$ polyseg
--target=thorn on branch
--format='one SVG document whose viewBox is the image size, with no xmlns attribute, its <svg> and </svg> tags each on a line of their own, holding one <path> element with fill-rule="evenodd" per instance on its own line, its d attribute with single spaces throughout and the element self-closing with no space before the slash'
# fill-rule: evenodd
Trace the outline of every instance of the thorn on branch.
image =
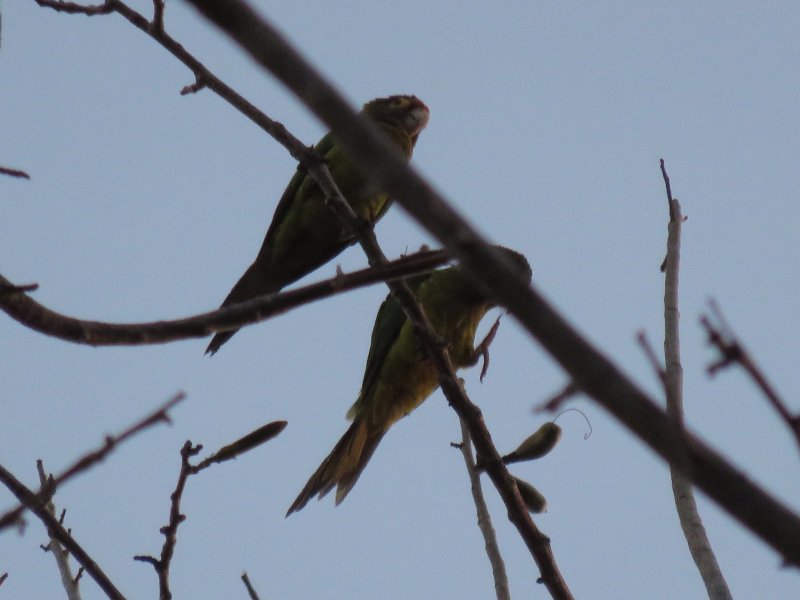
<svg viewBox="0 0 800 600">
<path fill-rule="evenodd" d="M 642 349 L 665 390 L 667 385 L 666 371 L 648 339 L 646 333 L 642 330 L 637 333 L 637 341 Z"/>
<path fill-rule="evenodd" d="M 549 399 L 533 407 L 533 413 L 538 414 L 544 412 L 554 412 L 560 408 L 563 403 L 580 392 L 580 389 L 574 381 L 568 383 L 558 392 Z"/>
<path fill-rule="evenodd" d="M 7 295 L 18 293 L 26 293 L 31 292 L 37 290 L 39 286 L 37 283 L 19 285 L 7 284 L 0 281 L 0 294 Z"/>
<path fill-rule="evenodd" d="M 160 564 L 159 560 L 152 556 L 148 555 L 135 555 L 132 560 L 136 561 L 150 564 L 159 572 Z"/>
<path fill-rule="evenodd" d="M 194 94 L 206 88 L 207 87 L 207 83 L 201 75 L 197 74 L 196 79 L 194 83 L 183 87 L 180 92 L 180 95 L 184 96 L 187 95 Z"/>
</svg>

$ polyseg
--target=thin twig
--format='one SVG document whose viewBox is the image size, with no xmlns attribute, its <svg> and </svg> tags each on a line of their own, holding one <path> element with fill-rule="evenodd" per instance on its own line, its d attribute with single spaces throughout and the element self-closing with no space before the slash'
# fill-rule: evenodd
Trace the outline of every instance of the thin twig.
<svg viewBox="0 0 800 600">
<path fill-rule="evenodd" d="M 95 581 L 111 600 L 124 600 L 124 597 L 100 567 L 78 543 L 71 534 L 61 525 L 56 517 L 47 510 L 46 505 L 39 494 L 35 493 L 14 477 L 8 470 L 0 465 L 0 480 L 17 498 L 23 505 L 34 513 L 46 526 L 50 535 L 56 538 Z"/>
<path fill-rule="evenodd" d="M 510 600 L 510 590 L 504 562 L 498 545 L 495 531 L 493 527 L 491 517 L 485 501 L 480 480 L 480 475 L 474 460 L 470 435 L 468 427 L 464 422 L 460 421 L 462 436 L 462 441 L 458 446 L 462 453 L 469 477 L 472 495 L 476 509 L 478 526 L 483 536 L 486 550 L 492 569 L 495 586 L 497 600 Z"/>
<path fill-rule="evenodd" d="M 270 118 L 220 79 L 163 29 L 163 1 L 154 0 L 154 14 L 152 22 L 120 0 L 106 0 L 105 4 L 84 6 L 73 2 L 63 2 L 59 0 L 34 0 L 41 6 L 46 7 L 62 12 L 91 16 L 117 12 L 134 26 L 152 38 L 192 71 L 195 77 L 195 83 L 184 87 L 180 93 L 186 95 L 207 88 L 217 94 L 270 135 L 290 152 L 291 156 L 302 164 L 321 163 L 321 159 L 312 148 L 306 146 L 280 123 Z"/>
<path fill-rule="evenodd" d="M 718 371 L 735 363 L 739 363 L 757 386 L 791 431 L 800 449 L 800 414 L 792 414 L 787 404 L 777 392 L 766 376 L 732 330 L 725 319 L 717 302 L 710 300 L 709 306 L 712 317 L 703 315 L 699 321 L 708 334 L 708 342 L 719 350 L 720 358 L 706 368 L 710 375 L 714 375 Z M 717 325 L 713 325 L 712 316 Z"/>
<path fill-rule="evenodd" d="M 654 349 L 650 343 L 645 331 L 639 331 L 637 334 L 637 340 L 653 370 L 656 374 L 666 391 L 666 374 L 663 366 Z"/>
<path fill-rule="evenodd" d="M 667 414 L 672 418 L 675 432 L 675 445 L 681 456 L 682 464 L 673 463 L 670 467 L 673 495 L 679 521 L 691 554 L 707 590 L 710 600 L 732 600 L 731 595 L 707 535 L 698 509 L 689 475 L 692 465 L 686 446 L 683 403 L 683 371 L 680 358 L 680 346 L 679 279 L 681 227 L 684 220 L 678 200 L 673 198 L 663 158 L 660 162 L 668 197 L 670 218 L 668 228 L 667 253 L 665 263 L 664 317 L 665 321 L 664 353 L 665 359 L 664 383 L 666 394 Z"/>
<path fill-rule="evenodd" d="M 51 8 L 59 12 L 64 12 L 70 14 L 80 14 L 90 16 L 95 15 L 108 14 L 113 11 L 112 1 L 108 0 L 102 4 L 91 5 L 87 5 L 69 1 L 61 0 L 35 0 L 39 6 Z"/>
<path fill-rule="evenodd" d="M 178 320 L 124 324 L 83 320 L 58 313 L 40 304 L 24 293 L 27 289 L 14 286 L 0 274 L 0 308 L 23 325 L 41 333 L 71 342 L 93 346 L 157 344 L 192 338 L 196 338 L 258 322 L 283 314 L 297 307 L 355 289 L 431 270 L 451 260 L 445 251 L 429 250 L 402 257 L 375 268 L 368 268 L 324 280 L 320 282 L 277 294 L 272 294 L 217 310 Z"/>
<path fill-rule="evenodd" d="M 574 381 L 570 381 L 558 392 L 546 400 L 534 406 L 533 411 L 534 414 L 539 414 L 543 412 L 554 412 L 558 411 L 562 404 L 574 396 L 580 393 L 580 389 Z"/>
<path fill-rule="evenodd" d="M 255 589 L 252 585 L 246 572 L 244 572 L 241 577 L 242 580 L 248 592 L 249 596 L 251 600 L 260 600 L 258 595 Z"/>
<path fill-rule="evenodd" d="M 193 445 L 190 439 L 186 441 L 180 451 L 181 465 L 176 486 L 170 497 L 170 506 L 168 523 L 158 531 L 165 537 L 159 558 L 149 555 L 137 555 L 133 557 L 135 561 L 151 564 L 156 572 L 159 582 L 159 600 L 171 600 L 172 596 L 169 581 L 169 573 L 177 542 L 177 532 L 179 526 L 187 517 L 179 511 L 188 478 L 201 472 L 215 463 L 231 459 L 253 449 L 278 435 L 286 426 L 286 421 L 275 421 L 261 427 L 219 450 L 208 458 L 195 465 L 191 464 L 191 459 L 198 455 L 203 448 L 201 444 Z"/>
<path fill-rule="evenodd" d="M 190 458 L 197 455 L 202 449 L 202 445 L 194 445 L 187 440 L 181 450 L 181 467 L 176 487 L 170 496 L 171 500 L 168 524 L 160 529 L 160 532 L 165 538 L 159 559 L 149 556 L 137 555 L 132 558 L 137 561 L 151 564 L 156 571 L 159 583 L 159 600 L 171 600 L 172 594 L 169 585 L 169 574 L 172 560 L 177 542 L 177 531 L 179 526 L 186 518 L 180 511 L 180 504 L 188 477 L 197 472 L 190 463 Z"/>
<path fill-rule="evenodd" d="M 69 562 L 69 552 L 65 550 L 53 533 L 48 529 L 49 542 L 46 548 L 54 557 L 58 567 L 62 584 L 66 593 L 68 600 L 80 600 L 81 596 L 78 584 L 78 579 L 72 572 L 71 566 Z M 44 469 L 42 461 L 38 459 L 37 464 L 37 470 L 39 475 L 40 487 L 43 488 L 48 484 L 48 477 Z M 55 507 L 51 498 L 45 505 L 45 509 L 55 517 Z M 63 511 L 59 519 L 59 523 L 63 525 L 65 511 Z"/>
<path fill-rule="evenodd" d="M 0 174 L 18 178 L 31 179 L 30 175 L 26 172 L 21 170 L 5 167 L 0 166 Z"/>
<path fill-rule="evenodd" d="M 223 4 L 212 0 L 189 0 L 204 14 L 228 33 L 259 63 L 283 81 L 336 135 L 355 164 L 366 172 L 457 258 L 468 275 L 514 315 L 519 321 L 563 367 L 582 389 L 667 461 L 679 460 L 673 445 L 672 422 L 663 409 L 590 344 L 535 290 L 517 277 L 510 265 L 494 254 L 487 241 L 430 186 L 394 153 L 385 141 L 360 119 L 339 94 L 255 12 L 240 0 L 229 0 Z M 800 565 L 800 518 L 782 503 L 772 497 L 700 440 L 687 433 L 687 447 L 693 466 L 690 475 L 695 483 L 728 512 L 781 554 L 791 564 Z M 489 452 L 488 438 L 476 434 L 480 423 L 471 421 L 470 430 L 479 453 Z M 493 474 L 494 482 L 501 481 L 501 495 L 512 487 L 504 485 L 502 471 Z M 507 506 L 515 500 L 504 494 Z"/>
<path fill-rule="evenodd" d="M 170 422 L 168 411 L 185 398 L 184 392 L 179 392 L 174 396 L 151 413 L 116 436 L 107 435 L 104 442 L 99 448 L 84 455 L 59 475 L 55 477 L 49 476 L 36 495 L 40 504 L 46 503 L 52 496 L 60 485 L 96 464 L 103 461 L 118 445 L 148 428 L 162 422 L 166 423 Z M 27 505 L 22 502 L 19 506 L 5 513 L 0 519 L 0 531 L 18 522 Z"/>
</svg>

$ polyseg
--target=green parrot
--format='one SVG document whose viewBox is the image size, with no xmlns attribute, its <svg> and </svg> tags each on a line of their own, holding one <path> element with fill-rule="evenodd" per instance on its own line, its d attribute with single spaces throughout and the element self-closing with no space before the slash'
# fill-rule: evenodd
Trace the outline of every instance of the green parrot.
<svg viewBox="0 0 800 600">
<path fill-rule="evenodd" d="M 438 386 L 438 374 L 400 305 L 390 293 L 379 309 L 374 326 L 361 391 L 347 415 L 354 422 L 310 479 L 288 510 L 287 515 L 299 510 L 316 494 L 321 498 L 336 486 L 336 505 L 340 503 L 352 489 L 383 436 L 393 424 L 419 406 Z M 460 267 L 455 266 L 408 279 L 408 283 L 420 302 L 435 331 L 447 345 L 451 361 L 456 369 L 473 365 L 485 351 L 493 333 L 476 349 L 473 345 L 478 323 L 495 303 L 468 279 Z M 498 251 L 505 255 L 519 273 L 530 281 L 532 271 L 524 255 L 498 246 Z"/>
<path fill-rule="evenodd" d="M 222 303 L 224 307 L 277 291 L 304 276 L 330 260 L 355 241 L 354 236 L 345 233 L 338 219 L 324 201 L 324 195 L 313 178 L 299 166 L 279 202 L 258 255 Z M 389 195 L 374 186 L 367 176 L 354 166 L 333 135 L 329 133 L 318 142 L 315 148 L 327 165 L 335 182 L 357 215 L 372 223 L 381 218 L 391 204 Z M 397 146 L 406 158 L 410 160 L 417 138 L 429 121 L 429 108 L 414 95 L 396 95 L 373 100 L 365 104 L 361 113 L 377 125 Z M 206 350 L 206 354 L 214 354 L 237 330 L 216 333 Z"/>
</svg>

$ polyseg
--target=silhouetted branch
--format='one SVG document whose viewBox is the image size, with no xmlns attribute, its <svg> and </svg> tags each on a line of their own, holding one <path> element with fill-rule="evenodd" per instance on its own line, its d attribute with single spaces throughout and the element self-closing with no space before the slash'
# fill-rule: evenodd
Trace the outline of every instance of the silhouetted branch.
<svg viewBox="0 0 800 600">
<path fill-rule="evenodd" d="M 155 411 L 116 436 L 107 435 L 102 445 L 96 450 L 90 452 L 80 458 L 57 477 L 49 476 L 36 494 L 39 503 L 46 504 L 55 493 L 58 486 L 96 464 L 103 461 L 117 446 L 131 437 L 160 422 L 171 423 L 168 412 L 174 405 L 186 398 L 184 392 L 179 392 Z M 17 507 L 7 512 L 0 518 L 0 531 L 18 522 L 27 505 L 22 503 Z"/>
<path fill-rule="evenodd" d="M 48 530 L 48 534 L 55 538 L 75 559 L 96 582 L 109 598 L 113 600 L 125 600 L 121 593 L 97 564 L 72 536 L 47 509 L 45 500 L 38 494 L 29 489 L 4 468 L 0 465 L 0 480 L 17 498 L 23 505 L 34 513 L 44 524 Z"/>
<path fill-rule="evenodd" d="M 91 5 L 87 5 L 75 2 L 60 0 L 35 0 L 41 7 L 48 7 L 58 11 L 70 14 L 80 14 L 90 16 L 104 14 L 108 14 L 114 10 L 112 1 L 108 0 L 102 4 Z"/>
<path fill-rule="evenodd" d="M 0 274 L 0 308 L 23 325 L 41 333 L 68 341 L 92 346 L 158 344 L 190 338 L 196 338 L 262 321 L 306 304 L 348 291 L 381 282 L 428 271 L 449 261 L 448 255 L 444 251 L 426 250 L 389 262 L 376 268 L 364 269 L 285 292 L 265 296 L 225 308 L 182 319 L 139 323 L 123 324 L 76 319 L 56 312 L 40 304 L 23 292 L 31 286 L 14 286 Z"/>
<path fill-rule="evenodd" d="M 160 533 L 164 536 L 165 540 L 161 551 L 160 558 L 140 555 L 134 556 L 134 560 L 151 564 L 157 573 L 159 584 L 159 600 L 170 600 L 172 596 L 169 586 L 169 573 L 171 562 L 177 542 L 177 531 L 180 524 L 187 517 L 180 513 L 180 504 L 188 477 L 196 472 L 190 462 L 190 458 L 197 455 L 202 449 L 202 445 L 194 445 L 187 440 L 181 450 L 181 467 L 176 487 L 170 497 L 171 499 L 168 524 L 160 529 Z"/>
<path fill-rule="evenodd" d="M 792 414 L 787 404 L 780 396 L 739 340 L 730 327 L 722 314 L 720 307 L 715 301 L 711 300 L 709 304 L 712 317 L 705 315 L 701 317 L 700 321 L 708 336 L 708 342 L 719 350 L 720 358 L 708 366 L 707 370 L 710 375 L 715 375 L 718 371 L 735 363 L 739 363 L 755 383 L 792 432 L 800 448 L 800 414 Z M 717 326 L 712 322 L 712 318 L 717 321 Z"/>
<path fill-rule="evenodd" d="M 252 585 L 246 572 L 244 572 L 241 577 L 242 580 L 248 592 L 249 596 L 251 600 L 260 600 L 258 595 L 255 589 Z"/>
<path fill-rule="evenodd" d="M 282 81 L 333 130 L 356 165 L 367 173 L 458 258 L 468 274 L 513 314 L 564 368 L 584 392 L 591 396 L 667 461 L 680 461 L 673 444 L 672 421 L 655 402 L 572 328 L 538 293 L 519 278 L 505 261 L 493 253 L 486 240 L 409 166 L 399 159 L 384 140 L 353 111 L 344 100 L 272 27 L 240 0 L 221 3 L 210 0 L 190 0 L 200 11 L 237 41 L 254 59 Z M 779 552 L 791 564 L 800 565 L 800 518 L 785 506 L 766 493 L 695 436 L 687 434 L 687 451 L 691 460 L 689 475 L 695 483 L 727 511 Z M 488 435 L 475 435 L 483 421 L 473 412 L 469 429 L 479 453 L 491 454 Z M 503 483 L 511 475 L 494 469 L 489 472 L 499 489 L 513 489 L 513 497 L 504 496 L 508 504 L 520 500 L 513 485 Z M 458 392 L 444 382 L 442 386 L 449 399 Z M 458 411 L 470 409 L 460 405 Z M 498 457 L 492 463 L 501 464 Z"/>
</svg>

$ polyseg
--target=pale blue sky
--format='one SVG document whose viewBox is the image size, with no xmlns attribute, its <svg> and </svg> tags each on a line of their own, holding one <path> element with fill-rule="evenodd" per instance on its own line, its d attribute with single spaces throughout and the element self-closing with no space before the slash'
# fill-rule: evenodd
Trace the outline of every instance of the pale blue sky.
<svg viewBox="0 0 800 600">
<path fill-rule="evenodd" d="M 537 288 L 648 391 L 659 395 L 658 385 L 634 338 L 640 328 L 660 347 L 667 208 L 657 159 L 664 157 L 685 214 L 681 300 L 687 419 L 693 428 L 780 498 L 797 507 L 800 490 L 797 450 L 786 429 L 742 374 L 733 370 L 709 381 L 703 369 L 714 356 L 696 323 L 709 295 L 717 298 L 735 328 L 789 402 L 800 388 L 798 298 L 798 197 L 800 10 L 793 3 L 503 3 L 501 8 L 458 2 L 280 2 L 259 4 L 271 19 L 355 104 L 389 93 L 415 93 L 431 107 L 431 122 L 419 141 L 413 163 L 488 236 L 529 256 Z M 203 357 L 204 339 L 142 348 L 87 348 L 44 337 L 0 317 L 0 462 L 33 486 L 37 457 L 54 472 L 183 388 L 190 398 L 174 412 L 175 426 L 149 432 L 119 450 L 107 463 L 65 486 L 56 497 L 76 537 L 130 598 L 156 597 L 153 569 L 130 560 L 134 554 L 157 553 L 185 438 L 215 448 L 272 419 L 290 421 L 282 436 L 261 449 L 189 481 L 172 576 L 173 592 L 180 598 L 245 598 L 239 575 L 245 569 L 264 598 L 489 598 L 494 590 L 459 454 L 448 446 L 460 436 L 457 418 L 439 393 L 390 431 L 347 500 L 335 510 L 330 497 L 285 520 L 284 511 L 347 426 L 344 415 L 359 390 L 375 312 L 386 291 L 379 285 L 305 308 L 241 332 L 213 358 Z M 130 321 L 173 318 L 215 308 L 254 256 L 294 165 L 286 151 L 210 91 L 183 98 L 177 92 L 194 78 L 177 60 L 117 15 L 90 18 L 60 15 L 22 0 L 4 3 L 0 75 L 0 165 L 26 169 L 32 181 L 0 178 L 0 273 L 18 283 L 39 282 L 36 299 L 57 310 L 85 318 Z M 590 417 L 595 434 L 584 442 L 584 423 L 574 412 L 561 417 L 564 439 L 547 459 L 512 469 L 546 494 L 550 512 L 534 519 L 548 536 L 565 579 L 577 597 L 631 599 L 703 598 L 704 591 L 678 526 L 666 467 L 593 403 L 572 401 Z M 481 386 L 476 369 L 462 374 L 501 450 L 509 450 L 543 421 L 529 410 L 566 381 L 550 359 L 508 318 L 493 345 L 491 369 Z M 172 2 L 166 12 L 166 29 L 227 82 L 309 144 L 323 135 L 322 126 L 275 82 L 183 4 Z M 701 497 L 699 506 L 735 598 L 797 598 L 800 580 L 773 552 Z M 45 532 L 33 519 L 25 535 L 1 534 L 0 570 L 11 574 L 0 590 L 2 598 L 53 598 L 59 578 L 51 558 L 40 551 Z M 494 490 L 486 489 L 515 599 L 549 597 Z M 432 240 L 396 207 L 376 229 L 388 256 Z M 355 247 L 308 278 L 308 282 L 366 264 Z M 83 581 L 85 598 L 101 597 L 92 581 Z M 0 491 L 0 507 L 12 506 L 11 494 Z"/>
</svg>

